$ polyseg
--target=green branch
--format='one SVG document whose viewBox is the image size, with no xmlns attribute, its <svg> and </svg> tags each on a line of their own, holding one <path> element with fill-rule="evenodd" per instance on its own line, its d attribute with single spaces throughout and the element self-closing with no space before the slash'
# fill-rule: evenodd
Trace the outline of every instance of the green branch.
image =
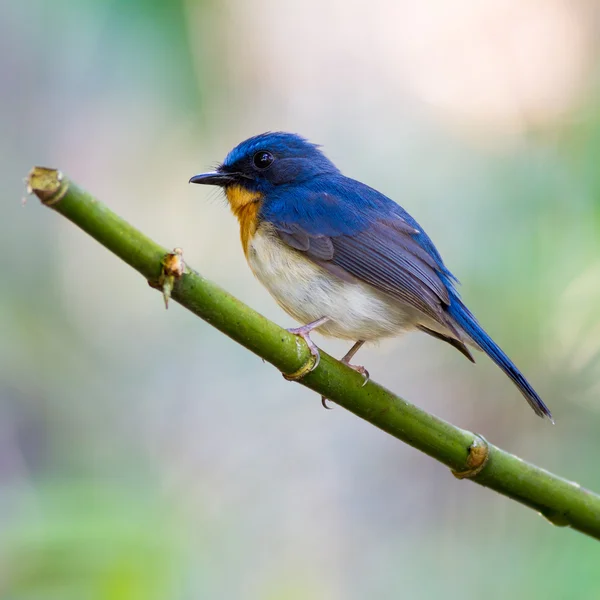
<svg viewBox="0 0 600 600">
<path fill-rule="evenodd" d="M 323 352 L 319 366 L 311 372 L 311 356 L 304 342 L 265 318 L 199 274 L 184 266 L 179 251 L 169 252 L 123 220 L 56 170 L 36 167 L 29 174 L 28 189 L 46 205 L 67 218 L 136 270 L 155 287 L 163 288 L 166 300 L 170 297 L 286 374 L 294 374 L 301 384 L 330 399 L 356 415 L 448 466 L 457 477 L 471 479 L 538 511 L 555 525 L 570 526 L 600 540 L 600 496 L 499 449 L 473 433 L 458 428 L 418 408 L 371 381 L 364 386 L 362 376 Z"/>
</svg>

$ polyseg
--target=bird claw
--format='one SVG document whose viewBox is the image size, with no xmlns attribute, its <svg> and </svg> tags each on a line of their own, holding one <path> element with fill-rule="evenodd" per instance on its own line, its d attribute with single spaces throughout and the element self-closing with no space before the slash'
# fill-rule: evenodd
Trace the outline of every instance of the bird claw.
<svg viewBox="0 0 600 600">
<path fill-rule="evenodd" d="M 325 317 L 310 324 L 296 328 L 289 328 L 287 331 L 302 338 L 306 343 L 312 356 L 314 357 L 314 364 L 309 372 L 311 372 L 319 366 L 320 358 L 320 353 L 318 348 L 310 337 L 310 332 L 328 319 Z M 325 409 L 329 410 L 333 407 L 326 406 L 327 398 L 321 395 L 321 403 Z"/>
<path fill-rule="evenodd" d="M 310 333 L 313 328 L 307 329 L 307 326 L 302 326 L 304 327 L 292 328 L 287 329 L 288 332 L 302 338 L 305 342 L 310 352 L 314 359 L 314 363 L 311 367 L 310 372 L 314 371 L 320 363 L 320 353 L 318 348 L 315 344 L 310 337 Z"/>
<path fill-rule="evenodd" d="M 333 407 L 328 406 L 327 403 L 328 399 L 324 396 L 321 396 L 321 403 L 324 409 L 325 408 L 327 410 L 331 410 Z"/>
<path fill-rule="evenodd" d="M 329 317 L 320 317 L 322 318 L 300 327 L 287 329 L 288 333 L 301 337 L 305 342 L 310 352 L 312 359 L 295 372 L 291 374 L 283 374 L 284 378 L 290 381 L 296 381 L 300 379 L 317 368 L 320 362 L 320 353 L 318 348 L 310 337 L 310 333 L 315 329 L 328 321 Z"/>
<path fill-rule="evenodd" d="M 354 365 L 347 363 L 343 363 L 345 364 L 350 368 L 355 371 L 359 373 L 363 376 L 363 382 L 362 387 L 363 387 L 367 384 L 370 379 L 370 375 L 368 370 L 363 366 L 358 365 Z"/>
<path fill-rule="evenodd" d="M 353 370 L 359 373 L 363 376 L 363 382 L 362 387 L 364 387 L 368 382 L 370 378 L 369 372 L 365 367 L 357 365 L 350 364 L 349 360 L 350 361 L 356 353 L 362 346 L 364 344 L 364 340 L 358 340 L 354 345 L 348 352 L 341 360 L 341 362 Z M 328 400 L 325 396 L 321 396 L 321 403 L 325 409 L 331 409 L 332 407 L 327 406 L 327 400 Z"/>
<path fill-rule="evenodd" d="M 361 387 L 363 387 L 367 384 L 370 379 L 370 375 L 368 371 L 365 367 L 358 365 L 353 365 L 343 361 L 340 361 L 353 370 L 359 373 L 363 376 L 363 382 Z M 324 408 L 330 411 L 333 407 L 328 406 L 326 401 L 330 400 L 324 396 L 321 396 L 321 402 Z"/>
<path fill-rule="evenodd" d="M 320 353 L 318 348 L 310 337 L 310 333 L 315 329 L 328 321 L 329 317 L 324 317 L 300 327 L 287 329 L 288 332 L 302 338 L 305 342 L 314 360 L 314 364 L 310 365 L 310 369 L 307 364 L 297 372 L 293 374 L 289 375 L 284 374 L 284 377 L 289 380 L 297 380 L 316 369 L 320 361 Z M 362 388 L 367 384 L 370 378 L 369 372 L 365 367 L 357 365 L 353 365 L 349 362 L 364 343 L 364 340 L 359 340 L 341 360 L 341 362 L 353 370 L 361 374 L 363 378 Z M 328 410 L 332 408 L 326 404 L 328 400 L 325 396 L 321 396 L 321 402 L 323 407 Z"/>
</svg>

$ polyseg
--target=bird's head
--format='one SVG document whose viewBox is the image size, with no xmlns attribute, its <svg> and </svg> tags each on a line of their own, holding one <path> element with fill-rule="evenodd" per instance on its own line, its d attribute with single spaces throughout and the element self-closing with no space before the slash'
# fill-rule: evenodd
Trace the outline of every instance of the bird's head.
<svg viewBox="0 0 600 600">
<path fill-rule="evenodd" d="M 222 164 L 215 171 L 192 176 L 190 183 L 215 185 L 224 188 L 230 203 L 233 196 L 241 191 L 249 195 L 264 197 L 279 186 L 296 183 L 300 184 L 320 175 L 338 173 L 337 167 L 319 150 L 318 146 L 295 134 L 282 132 L 259 134 L 242 142 L 229 153 Z"/>
</svg>

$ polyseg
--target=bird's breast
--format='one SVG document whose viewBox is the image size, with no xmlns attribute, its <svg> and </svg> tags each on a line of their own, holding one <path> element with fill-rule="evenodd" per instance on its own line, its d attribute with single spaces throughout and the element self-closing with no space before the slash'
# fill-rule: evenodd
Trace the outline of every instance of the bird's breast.
<svg viewBox="0 0 600 600">
<path fill-rule="evenodd" d="M 262 197 L 260 193 L 246 189 L 238 185 L 226 187 L 226 195 L 232 211 L 237 218 L 240 226 L 240 236 L 243 249 L 246 256 L 248 259 L 249 244 L 257 229 L 258 223 L 258 212 L 260 208 Z"/>
</svg>

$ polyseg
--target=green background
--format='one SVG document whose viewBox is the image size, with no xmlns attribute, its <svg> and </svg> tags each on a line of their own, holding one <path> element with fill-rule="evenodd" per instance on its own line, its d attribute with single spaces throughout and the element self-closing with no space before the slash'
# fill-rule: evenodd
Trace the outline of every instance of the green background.
<svg viewBox="0 0 600 600">
<path fill-rule="evenodd" d="M 400 202 L 426 229 L 463 285 L 462 295 L 489 332 L 522 369 L 555 414 L 555 427 L 535 417 L 511 383 L 482 355 L 475 368 L 449 347 L 421 335 L 410 335 L 362 350 L 359 357 L 374 379 L 430 411 L 556 473 L 600 492 L 600 405 L 600 13 L 593 2 L 471 0 L 412 2 L 176 1 L 32 0 L 0 4 L 0 252 L 3 258 L 0 288 L 0 599 L 157 599 L 570 598 L 600 598 L 600 544 L 577 533 L 554 527 L 524 507 L 451 476 L 445 468 L 340 409 L 324 412 L 315 393 L 284 381 L 274 370 L 175 304 L 166 313 L 161 299 L 139 276 L 74 227 L 25 196 L 24 176 L 34 163 L 59 168 L 161 244 L 182 247 L 191 266 L 285 327 L 294 325 L 256 281 L 245 264 L 235 221 L 219 192 L 188 185 L 189 176 L 215 165 L 237 141 L 266 130 L 292 130 L 320 143 L 344 173 L 365 181 Z M 348 344 L 318 339 L 328 351 L 342 356 Z"/>
</svg>

